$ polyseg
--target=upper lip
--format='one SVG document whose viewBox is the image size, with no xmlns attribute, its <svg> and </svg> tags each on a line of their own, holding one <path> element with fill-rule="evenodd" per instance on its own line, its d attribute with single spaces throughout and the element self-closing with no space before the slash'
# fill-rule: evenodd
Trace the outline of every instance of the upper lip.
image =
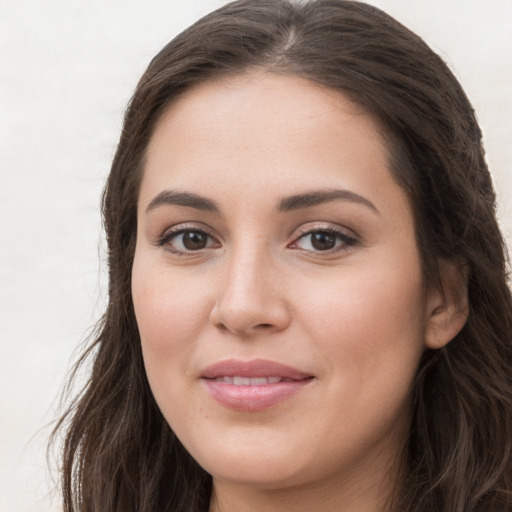
<svg viewBox="0 0 512 512">
<path fill-rule="evenodd" d="M 273 361 L 261 359 L 255 359 L 248 361 L 230 359 L 220 361 L 206 367 L 201 373 L 201 377 L 208 379 L 213 379 L 226 376 L 234 377 L 236 376 L 252 378 L 263 377 L 280 377 L 293 380 L 302 380 L 313 376 L 296 368 Z"/>
</svg>

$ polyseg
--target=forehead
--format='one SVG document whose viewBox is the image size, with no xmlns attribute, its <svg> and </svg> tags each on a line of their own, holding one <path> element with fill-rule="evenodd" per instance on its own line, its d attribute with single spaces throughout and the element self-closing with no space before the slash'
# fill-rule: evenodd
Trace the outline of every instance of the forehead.
<svg viewBox="0 0 512 512">
<path fill-rule="evenodd" d="M 226 123 L 237 123 L 237 129 L 246 127 L 247 131 L 238 132 L 240 136 L 252 137 L 257 142 L 263 142 L 257 138 L 259 128 L 269 132 L 273 129 L 285 128 L 279 135 L 289 134 L 299 140 L 304 132 L 306 121 L 312 129 L 331 121 L 335 122 L 328 128 L 335 129 L 340 117 L 361 119 L 360 128 L 381 133 L 379 122 L 362 107 L 349 98 L 348 94 L 318 84 L 302 78 L 262 71 L 253 71 L 244 74 L 224 77 L 196 85 L 184 92 L 167 107 L 157 123 L 150 146 L 155 145 L 157 133 L 162 131 L 164 125 L 178 130 L 185 128 L 181 135 L 212 136 L 211 127 L 220 136 L 225 134 L 224 128 L 231 127 Z"/>
<path fill-rule="evenodd" d="M 248 198 L 263 186 L 269 191 L 285 189 L 287 193 L 299 193 L 305 188 L 338 188 L 342 186 L 376 195 L 392 182 L 396 186 L 389 170 L 387 151 L 379 124 L 375 119 L 342 93 L 296 77 L 263 72 L 252 73 L 201 84 L 189 90 L 169 106 L 159 120 L 148 147 L 140 200 L 148 202 L 150 193 L 157 194 L 164 188 L 193 188 L 200 194 L 222 196 L 228 189 Z"/>
</svg>

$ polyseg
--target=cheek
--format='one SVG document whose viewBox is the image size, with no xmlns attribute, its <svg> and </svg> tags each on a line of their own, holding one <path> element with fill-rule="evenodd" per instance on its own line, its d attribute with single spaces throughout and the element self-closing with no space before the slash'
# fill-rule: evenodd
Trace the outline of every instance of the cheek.
<svg viewBox="0 0 512 512">
<path fill-rule="evenodd" d="M 387 273 L 376 267 L 361 274 L 354 269 L 336 280 L 328 280 L 304 301 L 301 315 L 308 330 L 308 337 L 315 340 L 313 346 L 314 356 L 325 363 L 323 375 L 327 388 L 322 429 L 326 439 L 334 437 L 348 442 L 339 441 L 342 450 L 351 444 L 350 440 L 363 439 L 368 445 L 385 432 L 405 432 L 409 414 L 408 406 L 414 378 L 424 346 L 424 305 L 421 276 L 418 267 L 412 265 L 404 274 L 404 265 L 398 271 L 389 266 Z"/>
<path fill-rule="evenodd" d="M 302 305 L 300 317 L 304 318 L 304 328 L 308 330 L 309 337 L 316 340 L 316 346 L 331 362 L 331 371 L 345 378 L 350 375 L 352 384 L 360 382 L 362 386 L 372 382 L 387 382 L 387 378 L 404 382 L 412 378 L 424 346 L 425 301 L 419 264 L 404 262 L 386 266 L 383 261 L 381 266 L 367 267 L 363 273 L 352 269 L 335 279 L 325 279 L 321 286 L 315 286 Z M 336 370 L 340 366 L 344 368 L 342 372 Z"/>
<path fill-rule="evenodd" d="M 132 275 L 132 291 L 135 313 L 140 335 L 146 373 L 156 398 L 162 390 L 172 391 L 178 384 L 172 375 L 186 375 L 190 373 L 188 363 L 195 346 L 194 341 L 198 339 L 208 320 L 211 305 L 203 286 L 193 280 L 181 278 L 170 270 L 146 259 L 135 257 Z"/>
<path fill-rule="evenodd" d="M 204 292 L 204 287 L 183 278 L 157 263 L 147 259 L 135 257 L 132 275 L 132 291 L 135 314 L 139 330 L 146 374 L 155 399 L 167 420 L 176 416 L 173 411 L 180 410 L 179 421 L 188 424 L 204 414 L 191 397 L 189 388 L 191 371 L 190 364 L 195 348 L 195 343 L 208 320 L 209 310 L 209 301 Z M 177 375 L 184 377 L 177 379 Z"/>
</svg>

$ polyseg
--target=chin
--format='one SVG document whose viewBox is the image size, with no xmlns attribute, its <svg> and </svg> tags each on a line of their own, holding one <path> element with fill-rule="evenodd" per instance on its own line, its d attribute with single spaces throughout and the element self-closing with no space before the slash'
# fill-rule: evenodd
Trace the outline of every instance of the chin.
<svg viewBox="0 0 512 512">
<path fill-rule="evenodd" d="M 304 457 L 304 450 L 301 451 L 300 446 L 287 445 L 283 439 L 270 433 L 258 432 L 263 429 L 256 428 L 256 435 L 248 436 L 246 432 L 243 442 L 234 440 L 214 443 L 205 451 L 200 447 L 188 447 L 190 452 L 196 461 L 215 479 L 233 482 L 242 485 L 251 485 L 264 488 L 273 489 L 297 485 L 304 482 L 310 457 Z"/>
<path fill-rule="evenodd" d="M 292 464 L 283 461 L 268 457 L 263 458 L 259 457 L 253 457 L 252 461 L 243 460 L 232 461 L 226 464 L 219 460 L 205 468 L 212 476 L 216 481 L 227 481 L 233 484 L 271 490 L 281 489 L 303 485 L 308 482 L 307 473 L 304 468 L 298 467 L 294 460 Z"/>
</svg>

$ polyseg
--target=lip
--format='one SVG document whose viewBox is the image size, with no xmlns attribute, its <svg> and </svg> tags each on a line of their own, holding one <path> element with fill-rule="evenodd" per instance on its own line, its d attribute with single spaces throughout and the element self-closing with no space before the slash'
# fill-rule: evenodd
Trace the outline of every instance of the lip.
<svg viewBox="0 0 512 512">
<path fill-rule="evenodd" d="M 247 412 L 258 411 L 274 406 L 295 394 L 312 382 L 314 376 L 295 368 L 277 362 L 260 359 L 245 361 L 231 359 L 221 361 L 207 367 L 201 372 L 201 381 L 209 395 L 219 403 L 230 409 Z M 238 385 L 218 380 L 224 377 L 238 377 L 248 378 L 279 377 L 286 380 L 279 382 L 260 385 Z"/>
</svg>

